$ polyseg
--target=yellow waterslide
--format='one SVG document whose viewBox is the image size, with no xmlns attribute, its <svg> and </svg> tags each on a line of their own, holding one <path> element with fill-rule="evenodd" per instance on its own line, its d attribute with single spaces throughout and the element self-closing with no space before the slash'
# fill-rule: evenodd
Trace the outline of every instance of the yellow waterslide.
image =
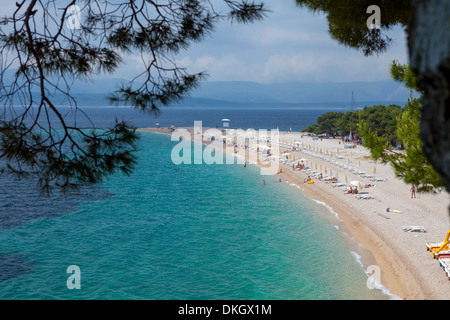
<svg viewBox="0 0 450 320">
<path fill-rule="evenodd" d="M 436 250 L 432 252 L 433 255 L 439 252 L 445 248 L 446 248 L 449 243 L 450 231 L 450 229 L 447 233 L 446 237 L 442 245 Z"/>
</svg>

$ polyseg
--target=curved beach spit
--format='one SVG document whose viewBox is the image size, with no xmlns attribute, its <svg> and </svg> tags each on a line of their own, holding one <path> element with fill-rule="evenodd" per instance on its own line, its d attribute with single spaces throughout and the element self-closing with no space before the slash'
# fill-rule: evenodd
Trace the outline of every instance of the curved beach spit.
<svg viewBox="0 0 450 320">
<path fill-rule="evenodd" d="M 346 150 L 338 139 L 313 140 L 298 133 L 296 139 L 304 144 L 300 152 L 293 152 L 291 155 L 307 159 L 309 167 L 325 176 L 338 178 L 337 183 L 314 177 L 315 184 L 304 184 L 303 181 L 312 171 L 286 169 L 282 166 L 284 179 L 296 181 L 302 188 L 305 194 L 330 206 L 343 221 L 349 233 L 367 249 L 371 252 L 382 271 L 382 283 L 394 294 L 404 299 L 450 299 L 450 283 L 447 276 L 438 263 L 426 249 L 426 243 L 443 241 L 450 226 L 448 213 L 449 197 L 446 192 L 435 194 L 416 194 L 416 198 L 411 198 L 410 186 L 395 177 L 392 167 L 371 161 L 369 150 L 361 146 Z M 348 194 L 344 191 L 352 181 L 357 181 L 359 195 Z M 367 184 L 371 187 L 364 188 Z"/>
<path fill-rule="evenodd" d="M 381 274 L 381 284 L 394 295 L 407 300 L 442 299 L 450 299 L 450 281 L 437 260 L 426 249 L 426 242 L 442 242 L 450 228 L 450 221 L 448 211 L 450 200 L 446 192 L 435 194 L 416 194 L 416 198 L 411 198 L 410 186 L 396 177 L 390 166 L 374 162 L 370 157 L 369 150 L 361 146 L 346 149 L 340 139 L 313 139 L 309 136 L 296 132 L 281 132 L 279 138 L 279 154 L 274 159 L 260 153 L 262 161 L 259 165 L 264 166 L 264 162 L 279 160 L 281 172 L 273 176 L 262 176 L 266 183 L 279 183 L 280 179 L 285 182 L 298 185 L 303 193 L 313 199 L 324 203 L 334 211 L 342 222 L 341 229 L 371 254 L 361 259 L 365 268 L 372 265 L 380 266 Z M 258 150 L 236 146 L 236 154 L 247 158 Z M 347 194 L 346 191 L 352 181 L 359 194 Z M 142 130 L 164 133 L 171 133 L 166 129 L 146 128 Z M 304 183 L 308 176 L 315 182 L 310 184 Z M 223 147 L 222 141 L 216 142 L 218 147 Z M 304 168 L 299 171 L 300 158 Z M 206 138 L 203 143 L 209 143 Z M 321 173 L 323 178 L 319 179 Z"/>
</svg>

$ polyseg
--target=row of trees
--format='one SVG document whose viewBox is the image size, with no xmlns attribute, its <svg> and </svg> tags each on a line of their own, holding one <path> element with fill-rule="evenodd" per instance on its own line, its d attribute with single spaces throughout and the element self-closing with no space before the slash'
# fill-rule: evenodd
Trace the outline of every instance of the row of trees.
<svg viewBox="0 0 450 320">
<path fill-rule="evenodd" d="M 350 130 L 362 137 L 363 145 L 369 149 L 373 158 L 383 163 L 390 164 L 397 176 L 407 183 L 417 185 L 417 192 L 436 192 L 441 190 L 444 186 L 441 178 L 423 152 L 423 146 L 420 134 L 420 122 L 423 104 L 423 94 L 417 85 L 416 76 L 410 67 L 394 61 L 391 67 L 390 72 L 393 79 L 410 89 L 410 99 L 403 108 L 397 105 L 375 105 L 359 111 L 337 112 L 329 112 L 318 117 L 317 122 L 302 131 L 320 134 L 322 133 L 348 135 Z M 393 151 L 390 146 L 400 144 L 405 147 L 403 151 Z M 413 92 L 421 93 L 420 98 L 413 98 Z"/>
<path fill-rule="evenodd" d="M 448 30 L 450 26 L 450 2 L 446 0 L 407 0 L 391 1 L 345 0 L 339 1 L 317 0 L 296 0 L 298 5 L 315 13 L 324 14 L 328 19 L 330 36 L 345 46 L 360 50 L 367 56 L 387 51 L 392 41 L 388 34 L 391 27 L 397 25 L 403 26 L 407 35 L 409 60 L 410 66 L 395 64 L 391 70 L 395 72 L 394 79 L 403 83 L 412 90 L 419 90 L 423 94 L 421 99 L 417 101 L 410 100 L 398 121 L 397 137 L 403 140 L 407 151 L 407 156 L 389 156 L 383 144 L 384 138 L 374 133 L 365 122 L 361 121 L 359 128 L 367 144 L 371 141 L 375 158 L 391 163 L 398 175 L 403 177 L 406 182 L 413 181 L 431 184 L 432 191 L 443 186 L 450 192 L 450 112 L 448 112 L 450 105 L 450 34 L 440 32 L 440 30 Z M 360 13 L 371 5 L 378 5 L 381 9 L 381 28 L 368 29 L 365 25 L 366 16 Z M 434 180 L 432 176 L 423 173 L 424 168 L 429 169 L 439 177 Z M 417 179 L 420 174 L 423 179 Z"/>
<path fill-rule="evenodd" d="M 422 149 L 422 142 L 420 138 L 420 121 L 423 99 L 419 98 L 408 102 L 396 119 L 396 123 L 392 128 L 395 132 L 396 140 L 405 147 L 404 151 L 393 151 L 389 149 L 390 142 L 387 138 L 370 128 L 369 122 L 361 119 L 358 124 L 358 133 L 362 136 L 363 144 L 370 149 L 372 157 L 383 163 L 390 164 L 394 171 L 397 177 L 401 178 L 404 182 L 417 186 L 417 192 L 435 192 L 439 191 L 444 187 L 441 178 L 426 157 Z"/>
<path fill-rule="evenodd" d="M 317 122 L 303 129 L 302 131 L 318 134 L 326 133 L 330 135 L 335 135 L 336 133 L 340 135 L 347 135 L 351 132 L 354 133 L 358 133 L 358 125 L 361 118 L 367 124 L 370 129 L 377 133 L 377 135 L 385 138 L 390 144 L 395 145 L 401 142 L 397 135 L 396 129 L 397 119 L 402 112 L 402 107 L 398 105 L 390 105 L 386 106 L 382 105 L 373 105 L 375 106 L 366 107 L 362 110 L 342 112 L 328 112 L 318 117 Z"/>
<path fill-rule="evenodd" d="M 358 124 L 358 131 L 363 138 L 364 145 L 370 149 L 373 158 L 391 165 L 397 177 L 401 178 L 405 182 L 411 184 L 416 185 L 418 192 L 433 192 L 440 191 L 444 186 L 441 177 L 434 168 L 423 151 L 423 144 L 420 135 L 420 120 L 422 115 L 423 101 L 423 93 L 417 85 L 417 78 L 409 65 L 402 65 L 395 61 L 391 66 L 390 72 L 393 79 L 410 89 L 410 99 L 398 116 L 395 117 L 395 122 L 392 127 L 395 131 L 396 138 L 405 146 L 405 152 L 390 152 L 388 146 L 389 142 L 385 136 L 381 135 L 375 130 L 371 128 L 369 121 L 366 121 L 361 118 Z M 422 93 L 419 99 L 413 98 L 413 91 Z"/>
</svg>

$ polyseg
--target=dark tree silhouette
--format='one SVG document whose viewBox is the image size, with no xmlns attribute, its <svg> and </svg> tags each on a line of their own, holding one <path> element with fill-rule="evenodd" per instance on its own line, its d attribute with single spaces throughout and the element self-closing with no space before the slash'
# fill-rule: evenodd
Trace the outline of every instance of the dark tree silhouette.
<svg viewBox="0 0 450 320">
<path fill-rule="evenodd" d="M 365 55 L 376 54 L 387 50 L 391 41 L 387 34 L 392 26 L 399 25 L 404 27 L 408 37 L 408 42 L 410 65 L 416 76 L 417 86 L 423 93 L 423 106 L 421 112 L 420 133 L 423 144 L 423 151 L 427 158 L 441 177 L 446 190 L 450 193 L 450 32 L 450 2 L 446 0 L 377 0 L 373 1 L 359 0 L 344 0 L 340 1 L 324 0 L 295 0 L 299 6 L 308 8 L 313 12 L 326 13 L 329 23 L 330 35 L 344 45 L 363 51 Z M 371 5 L 379 5 L 381 12 L 381 29 L 368 29 L 366 23 L 368 16 L 365 10 Z"/>
<path fill-rule="evenodd" d="M 263 2 L 221 0 L 222 11 L 206 0 L 124 1 L 90 0 L 78 1 L 55 1 L 23 0 L 16 3 L 15 11 L 11 15 L 0 18 L 0 103 L 5 109 L 0 120 L 0 162 L 2 172 L 20 177 L 31 176 L 38 178 L 40 190 L 49 192 L 54 186 L 64 191 L 68 188 L 88 184 L 95 184 L 118 170 L 130 174 L 136 162 L 135 152 L 137 136 L 133 128 L 122 122 L 109 129 L 97 130 L 83 130 L 76 125 L 76 119 L 69 120 L 59 111 L 56 96 L 61 97 L 75 110 L 75 116 L 86 116 L 79 107 L 70 90 L 74 80 L 87 80 L 99 73 L 114 73 L 123 61 L 123 56 L 128 53 L 139 53 L 143 58 L 146 68 L 129 83 L 121 84 L 120 88 L 109 97 L 113 103 L 130 105 L 145 112 L 157 112 L 160 108 L 182 99 L 206 77 L 204 73 L 192 74 L 175 64 L 174 55 L 209 34 L 217 22 L 222 19 L 245 23 L 261 20 L 267 12 Z M 68 19 L 77 19 L 72 14 L 74 8 L 79 8 L 83 16 L 76 28 L 69 28 Z M 49 121 L 51 116 L 56 116 L 60 123 L 57 127 Z"/>
</svg>

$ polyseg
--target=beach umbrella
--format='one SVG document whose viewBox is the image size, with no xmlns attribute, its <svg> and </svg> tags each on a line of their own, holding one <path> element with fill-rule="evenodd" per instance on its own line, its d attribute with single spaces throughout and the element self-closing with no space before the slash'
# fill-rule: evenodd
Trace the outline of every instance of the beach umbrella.
<svg viewBox="0 0 450 320">
<path fill-rule="evenodd" d="M 360 181 L 352 181 L 351 180 L 350 185 L 356 186 L 360 186 Z"/>
</svg>

